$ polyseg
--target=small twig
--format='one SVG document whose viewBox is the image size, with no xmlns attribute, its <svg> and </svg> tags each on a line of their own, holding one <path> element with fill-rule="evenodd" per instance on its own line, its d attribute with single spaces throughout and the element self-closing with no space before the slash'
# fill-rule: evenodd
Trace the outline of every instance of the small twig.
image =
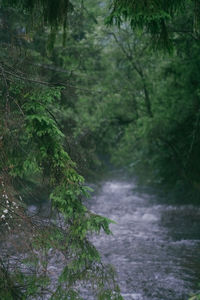
<svg viewBox="0 0 200 300">
<path fill-rule="evenodd" d="M 98 93 L 99 94 L 103 92 L 99 91 L 93 91 L 85 88 L 81 88 L 73 85 L 60 82 L 56 83 L 51 83 L 44 81 L 28 78 L 29 77 L 26 73 L 25 75 L 28 77 L 26 77 L 12 73 L 8 71 L 4 70 L 4 74 L 5 73 L 8 75 L 24 81 L 31 82 L 37 84 L 49 86 L 57 86 L 59 84 L 63 86 L 63 87 L 67 87 L 76 88 L 76 89 L 88 92 L 94 94 Z"/>
</svg>

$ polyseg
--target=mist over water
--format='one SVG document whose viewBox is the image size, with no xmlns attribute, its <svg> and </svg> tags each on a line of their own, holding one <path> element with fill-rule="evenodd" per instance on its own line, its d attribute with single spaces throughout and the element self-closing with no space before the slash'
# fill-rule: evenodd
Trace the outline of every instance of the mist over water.
<svg viewBox="0 0 200 300">
<path fill-rule="evenodd" d="M 136 185 L 125 181 L 113 180 L 104 182 L 98 194 L 93 196 L 89 203 L 89 208 L 96 213 L 106 216 L 118 224 L 111 224 L 112 236 L 107 236 L 104 234 L 91 239 L 102 255 L 104 262 L 114 264 L 118 275 L 118 280 L 124 299 L 128 300 L 132 299 L 139 300 L 155 300 L 159 299 L 168 300 L 180 300 L 188 299 L 189 295 L 198 290 L 198 282 L 200 282 L 200 262 L 199 258 L 200 242 L 200 209 L 191 205 L 185 205 L 179 206 L 156 203 L 151 195 L 144 193 L 138 193 L 136 190 Z"/>
</svg>

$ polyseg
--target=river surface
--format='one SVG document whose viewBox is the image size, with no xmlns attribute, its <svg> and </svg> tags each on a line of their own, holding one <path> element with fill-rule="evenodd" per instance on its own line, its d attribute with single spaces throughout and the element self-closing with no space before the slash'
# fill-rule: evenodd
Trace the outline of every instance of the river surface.
<svg viewBox="0 0 200 300">
<path fill-rule="evenodd" d="M 133 299 L 138 300 L 181 300 L 188 299 L 190 294 L 197 291 L 200 280 L 200 209 L 191 205 L 170 205 L 159 203 L 152 194 L 143 193 L 137 191 L 137 186 L 132 182 L 115 180 L 111 180 L 103 183 L 97 194 L 92 197 L 88 205 L 94 212 L 108 217 L 118 223 L 110 225 L 114 235 L 110 236 L 103 234 L 99 236 L 91 239 L 100 252 L 104 262 L 113 264 L 118 274 L 118 280 L 124 300 L 129 300 Z"/>
</svg>

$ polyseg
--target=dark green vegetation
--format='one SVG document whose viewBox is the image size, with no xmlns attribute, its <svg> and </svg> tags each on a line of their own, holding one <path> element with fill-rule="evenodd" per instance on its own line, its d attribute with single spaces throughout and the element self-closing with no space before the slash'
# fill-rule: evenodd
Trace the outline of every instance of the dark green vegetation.
<svg viewBox="0 0 200 300">
<path fill-rule="evenodd" d="M 144 29 L 151 34 L 151 37 L 155 46 L 161 46 L 161 48 L 166 48 L 169 50 L 173 46 L 174 38 L 175 34 L 180 32 L 185 33 L 191 33 L 198 38 L 200 28 L 200 24 L 199 20 L 200 14 L 200 4 L 198 0 L 167 0 L 155 1 L 157 0 L 149 1 L 143 0 L 139 1 L 131 0 L 113 0 L 110 5 L 111 13 L 107 19 L 107 23 L 110 24 L 116 23 L 119 27 L 124 21 L 128 21 L 132 29 L 138 28 L 144 30 Z M 178 18 L 182 19 L 183 15 L 186 15 L 186 11 L 190 18 L 191 26 L 183 29 L 179 25 Z"/>
<path fill-rule="evenodd" d="M 124 167 L 130 172 L 179 194 L 179 198 L 183 201 L 183 194 L 186 200 L 199 202 L 200 184 L 200 162 L 199 158 L 200 140 L 200 39 L 198 23 L 199 1 L 160 1 L 160 6 L 153 0 L 150 8 L 140 1 L 141 5 L 131 6 L 136 1 L 113 1 L 114 8 L 105 22 L 122 24 L 120 30 L 114 26 L 104 26 L 105 18 L 109 13 L 106 2 L 89 0 L 85 1 L 6 1 L 1 1 L 0 13 L 1 43 L 0 58 L 1 94 L 0 110 L 1 184 L 1 244 L 3 249 L 0 268 L 0 299 L 25 299 L 47 293 L 51 294 L 52 299 L 80 299 L 78 282 L 89 283 L 98 299 L 121 299 L 118 287 L 113 278 L 112 268 L 102 265 L 98 252 L 88 240 L 88 234 L 92 232 L 98 233 L 102 229 L 109 235 L 109 220 L 88 211 L 83 204 L 83 197 L 88 196 L 88 189 L 84 184 L 83 176 L 90 179 L 100 172 L 109 162 L 118 167 Z M 38 219 L 25 215 L 25 203 L 28 199 L 31 203 L 46 197 L 51 200 L 51 222 L 43 223 Z M 53 291 L 50 287 L 50 277 L 47 271 L 49 249 L 63 253 L 67 262 Z M 22 260 L 25 266 L 32 266 L 24 272 L 19 268 L 8 267 L 5 260 L 6 254 L 12 252 L 23 254 Z M 158 52 L 152 50 L 152 42 L 166 50 Z M 55 221 L 59 216 L 62 220 L 61 225 Z M 43 266 L 43 271 L 38 271 L 38 265 Z M 129 23 L 121 23 L 124 19 L 131 23 L 132 30 Z M 167 49 L 173 50 L 173 54 L 166 53 Z"/>
</svg>

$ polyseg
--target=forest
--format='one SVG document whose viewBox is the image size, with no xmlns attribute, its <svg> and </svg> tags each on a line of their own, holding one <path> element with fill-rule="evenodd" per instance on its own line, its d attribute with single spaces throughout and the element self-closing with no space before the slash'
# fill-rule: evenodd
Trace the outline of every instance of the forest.
<svg viewBox="0 0 200 300">
<path fill-rule="evenodd" d="M 199 224 L 200 186 L 200 3 L 196 0 L 147 1 L 143 0 L 36 0 L 0 0 L 0 7 L 0 199 L 0 300 L 29 299 L 83 299 L 87 300 L 154 299 L 159 298 L 133 298 L 123 295 L 113 264 L 105 263 L 91 238 L 103 232 L 112 238 L 112 226 L 118 226 L 113 218 L 96 213 L 87 204 L 95 192 L 90 186 L 104 179 L 111 171 L 118 176 L 122 173 L 136 180 L 138 185 L 156 190 L 157 196 L 171 204 L 188 207 L 194 206 L 199 213 L 195 224 Z M 194 293 L 175 298 L 162 297 L 158 299 L 200 299 L 196 287 Z M 57 259 L 55 279 L 47 268 L 53 256 Z M 33 204 L 39 207 L 46 205 L 42 215 L 30 211 Z"/>
</svg>

